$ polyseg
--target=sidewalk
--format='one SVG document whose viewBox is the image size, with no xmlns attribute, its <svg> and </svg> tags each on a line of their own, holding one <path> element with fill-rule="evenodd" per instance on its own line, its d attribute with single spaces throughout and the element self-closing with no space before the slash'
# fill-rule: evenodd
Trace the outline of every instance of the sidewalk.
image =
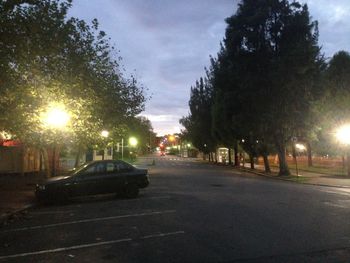
<svg viewBox="0 0 350 263">
<path fill-rule="evenodd" d="M 36 184 L 43 179 L 43 176 L 31 174 L 25 174 L 24 176 L 16 174 L 9 174 L 5 175 L 0 175 L 0 225 L 5 222 L 7 218 L 17 212 L 32 206 L 35 202 L 34 190 Z"/>
<path fill-rule="evenodd" d="M 271 168 L 272 171 L 271 174 L 265 174 L 263 165 L 256 165 L 254 170 L 250 169 L 250 164 L 245 164 L 245 170 L 248 172 L 252 172 L 259 175 L 276 179 L 283 180 L 292 181 L 305 184 L 318 185 L 322 186 L 337 187 L 346 188 L 350 188 L 350 177 L 324 174 L 313 172 L 308 172 L 300 169 L 298 178 L 295 171 L 291 169 L 292 176 L 288 177 L 278 176 L 278 168 L 272 167 Z"/>
</svg>

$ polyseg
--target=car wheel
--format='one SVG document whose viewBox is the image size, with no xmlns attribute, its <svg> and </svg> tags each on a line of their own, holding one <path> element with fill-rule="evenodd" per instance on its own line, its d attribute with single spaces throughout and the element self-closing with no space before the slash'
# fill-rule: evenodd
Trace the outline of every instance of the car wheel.
<svg viewBox="0 0 350 263">
<path fill-rule="evenodd" d="M 64 190 L 63 190 L 59 192 L 58 192 L 56 196 L 54 198 L 54 203 L 59 204 L 64 204 L 68 203 L 68 202 L 70 198 L 70 196 L 68 192 Z"/>
<path fill-rule="evenodd" d="M 38 204 L 42 205 L 46 205 L 51 203 L 49 198 L 48 197 L 44 197 L 42 196 L 36 195 L 36 199 Z"/>
<path fill-rule="evenodd" d="M 137 185 L 135 184 L 127 184 L 124 193 L 125 193 L 125 197 L 130 198 L 135 198 L 137 197 L 139 193 L 139 189 Z"/>
</svg>

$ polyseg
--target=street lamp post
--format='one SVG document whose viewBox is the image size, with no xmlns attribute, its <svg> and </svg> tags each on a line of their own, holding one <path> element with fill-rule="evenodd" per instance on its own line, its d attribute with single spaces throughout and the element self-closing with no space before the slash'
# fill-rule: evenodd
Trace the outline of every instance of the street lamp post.
<svg viewBox="0 0 350 263">
<path fill-rule="evenodd" d="M 121 142 L 121 158 L 123 161 L 124 157 L 124 149 L 125 147 L 130 148 L 130 146 L 133 147 L 135 147 L 138 143 L 137 139 L 134 137 L 130 137 L 128 141 L 128 145 L 126 146 L 124 146 L 124 140 L 122 137 Z"/>
<path fill-rule="evenodd" d="M 122 161 L 123 159 L 124 145 L 124 140 L 122 137 L 121 141 L 121 145 L 122 151 L 121 149 L 122 157 Z"/>
<path fill-rule="evenodd" d="M 295 162 L 296 171 L 296 175 L 299 176 L 299 173 L 297 159 L 297 153 L 296 149 L 298 144 L 295 142 L 297 142 L 297 138 L 295 137 L 292 138 L 293 155 Z"/>
<path fill-rule="evenodd" d="M 104 138 L 108 138 L 109 136 L 109 132 L 106 130 L 104 130 L 101 132 L 101 136 Z M 103 160 L 104 160 L 105 153 L 105 149 L 103 149 L 102 161 Z"/>
<path fill-rule="evenodd" d="M 131 150 L 134 146 L 135 148 L 138 143 L 137 139 L 134 137 L 130 137 L 128 141 L 128 144 L 130 155 L 131 160 L 133 160 L 133 155 L 131 155 Z"/>
</svg>

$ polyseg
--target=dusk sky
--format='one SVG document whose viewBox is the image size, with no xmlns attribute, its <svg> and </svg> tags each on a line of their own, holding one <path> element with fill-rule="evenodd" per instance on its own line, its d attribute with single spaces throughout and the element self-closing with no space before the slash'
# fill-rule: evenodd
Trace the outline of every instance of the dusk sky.
<svg viewBox="0 0 350 263">
<path fill-rule="evenodd" d="M 100 29 L 106 32 L 115 46 L 120 52 L 127 75 L 136 74 L 138 81 L 148 88 L 147 95 L 152 97 L 146 104 L 146 110 L 141 114 L 151 120 L 155 132 L 161 135 L 179 132 L 181 127 L 178 121 L 182 116 L 188 115 L 189 109 L 188 104 L 190 93 L 190 88 L 200 76 L 204 76 L 204 67 L 209 66 L 209 55 L 216 55 L 219 49 L 219 45 L 224 36 L 225 28 L 225 18 L 235 13 L 238 1 L 234 0 L 73 0 L 73 7 L 70 12 L 71 16 L 77 17 L 89 22 L 96 17 L 100 24 Z M 319 42 L 326 57 L 331 57 L 336 51 L 343 50 L 350 51 L 350 0 L 305 0 L 300 2 L 307 3 L 313 19 L 319 21 L 320 38 Z"/>
</svg>

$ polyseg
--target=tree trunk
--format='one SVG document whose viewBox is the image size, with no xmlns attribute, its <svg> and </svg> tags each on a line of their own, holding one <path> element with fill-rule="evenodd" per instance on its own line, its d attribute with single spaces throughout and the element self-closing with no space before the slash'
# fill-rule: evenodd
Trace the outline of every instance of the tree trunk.
<svg viewBox="0 0 350 263">
<path fill-rule="evenodd" d="M 215 163 L 218 163 L 217 152 L 214 153 L 215 157 Z"/>
<path fill-rule="evenodd" d="M 25 163 L 26 159 L 25 161 L 26 155 L 26 148 L 23 144 L 21 147 L 21 163 L 20 172 L 21 176 L 24 176 L 25 172 Z"/>
<path fill-rule="evenodd" d="M 312 157 L 312 152 L 311 145 L 309 141 L 307 141 L 306 144 L 307 149 L 308 163 L 308 167 L 312 167 L 313 166 Z"/>
<path fill-rule="evenodd" d="M 49 178 L 51 177 L 51 171 L 49 161 L 47 150 L 47 149 L 42 148 L 41 151 L 43 157 L 44 165 L 46 173 L 46 177 Z"/>
<path fill-rule="evenodd" d="M 56 144 L 54 144 L 52 148 L 52 167 L 51 176 L 56 176 L 56 162 L 57 152 L 56 148 L 57 148 Z"/>
<path fill-rule="evenodd" d="M 41 175 L 42 175 L 43 167 L 43 155 L 41 150 L 40 151 L 39 167 L 39 170 Z"/>
<path fill-rule="evenodd" d="M 238 150 L 238 145 L 237 141 L 235 141 L 234 146 L 234 165 L 235 167 L 239 167 L 240 165 L 239 155 Z"/>
<path fill-rule="evenodd" d="M 263 155 L 263 156 L 265 171 L 267 173 L 271 173 L 270 165 L 269 164 L 268 156 L 265 152 Z"/>
<path fill-rule="evenodd" d="M 275 145 L 278 153 L 279 161 L 279 176 L 288 176 L 290 175 L 290 171 L 286 160 L 286 150 L 285 145 L 283 139 L 279 138 L 276 138 L 275 141 Z"/>
<path fill-rule="evenodd" d="M 232 160 L 231 155 L 232 151 L 231 148 L 228 148 L 228 153 L 229 161 L 229 165 L 232 165 Z"/>
<path fill-rule="evenodd" d="M 256 168 L 254 166 L 254 156 L 251 154 L 249 154 L 250 164 L 250 168 L 252 169 Z"/>
<path fill-rule="evenodd" d="M 293 162 L 296 163 L 297 162 L 296 157 L 297 159 L 297 155 L 296 148 L 294 143 L 293 141 L 292 150 Z"/>
<path fill-rule="evenodd" d="M 74 167 L 77 168 L 79 166 L 80 158 L 82 151 L 82 147 L 80 146 L 78 146 L 78 151 L 76 155 L 75 162 L 75 163 Z"/>
</svg>

